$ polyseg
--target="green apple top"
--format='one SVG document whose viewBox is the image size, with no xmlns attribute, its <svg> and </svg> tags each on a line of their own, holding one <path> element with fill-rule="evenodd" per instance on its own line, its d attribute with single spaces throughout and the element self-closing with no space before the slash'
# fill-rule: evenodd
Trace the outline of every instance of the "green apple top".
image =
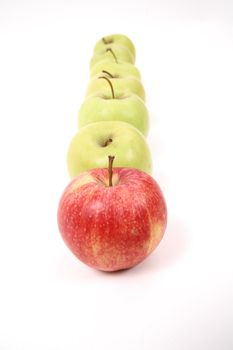
<svg viewBox="0 0 233 350">
<path fill-rule="evenodd" d="M 103 168 L 107 166 L 107 157 L 110 154 L 115 156 L 115 167 L 122 167 L 135 168 L 150 173 L 152 169 L 152 162 L 149 148 L 143 135 L 134 127 L 130 124 L 118 121 L 105 121 L 90 124 L 79 130 L 73 138 L 68 149 L 67 160 L 68 170 L 71 177 L 74 177 L 80 173 L 95 168 Z"/>
<path fill-rule="evenodd" d="M 91 59 L 90 64 L 90 68 L 91 68 L 96 64 L 101 61 L 107 61 L 119 63 L 120 62 L 127 62 L 133 64 L 134 64 L 134 58 L 128 49 L 123 46 L 117 45 L 112 45 L 111 47 L 107 47 L 97 53 L 94 53 Z"/>
<path fill-rule="evenodd" d="M 105 76 L 111 81 L 114 86 L 114 90 L 115 96 L 120 96 L 124 93 L 135 94 L 140 97 L 145 102 L 145 91 L 143 86 L 140 80 L 133 77 L 116 77 L 107 71 L 103 70 L 101 74 L 98 75 L 91 79 L 88 85 L 86 92 L 86 96 L 90 96 L 98 94 L 102 94 L 103 97 L 111 98 L 111 91 L 108 84 L 105 79 L 100 79 L 101 76 Z"/>
<path fill-rule="evenodd" d="M 121 121 L 126 122 L 133 125 L 145 135 L 147 135 L 149 127 L 149 120 L 148 111 L 145 104 L 141 98 L 134 94 L 128 92 L 115 95 L 114 90 L 114 83 L 110 81 L 107 77 L 103 76 L 99 77 L 107 81 L 111 89 L 112 96 L 106 96 L 101 93 L 88 97 L 83 103 L 80 108 L 78 115 L 78 126 L 82 127 L 95 122 L 102 121 Z"/>
<path fill-rule="evenodd" d="M 109 35 L 102 38 L 97 42 L 94 48 L 94 52 L 98 52 L 97 53 L 107 46 L 109 46 L 115 44 L 115 43 L 123 46 L 127 47 L 129 51 L 130 51 L 134 58 L 135 60 L 136 55 L 136 51 L 133 43 L 130 38 L 125 35 L 121 34 L 111 34 L 113 35 Z"/>
<path fill-rule="evenodd" d="M 90 74 L 92 78 L 93 77 L 98 74 L 100 74 L 103 70 L 110 71 L 113 76 L 118 77 L 134 77 L 140 80 L 141 78 L 140 72 L 136 66 L 130 63 L 125 62 L 119 63 L 120 62 L 117 63 L 113 61 L 101 61 L 97 63 L 91 68 Z"/>
</svg>

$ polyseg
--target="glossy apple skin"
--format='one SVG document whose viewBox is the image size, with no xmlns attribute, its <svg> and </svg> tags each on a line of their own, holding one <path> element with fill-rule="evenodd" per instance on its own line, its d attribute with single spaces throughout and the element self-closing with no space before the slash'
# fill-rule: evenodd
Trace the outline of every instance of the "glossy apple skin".
<svg viewBox="0 0 233 350">
<path fill-rule="evenodd" d="M 114 44 L 110 46 L 107 46 L 97 53 L 95 51 L 90 61 L 90 68 L 94 66 L 96 64 L 101 61 L 107 61 L 120 63 L 118 62 L 127 62 L 133 64 L 135 63 L 134 58 L 131 53 L 126 47 Z M 114 53 L 114 55 L 108 50 L 111 49 Z"/>
<path fill-rule="evenodd" d="M 64 241 L 73 253 L 83 262 L 93 268 L 105 271 L 113 271 L 125 269 L 132 267 L 144 260 L 157 246 L 163 237 L 166 228 L 167 216 L 166 204 L 162 193 L 158 185 L 152 177 L 145 173 L 135 169 L 119 168 L 113 168 L 113 187 L 108 187 L 108 169 L 95 169 L 77 176 L 66 188 L 61 198 L 58 209 L 58 226 Z"/>
<path fill-rule="evenodd" d="M 111 90 L 108 83 L 105 79 L 100 79 L 101 76 L 104 76 L 108 78 L 111 82 L 113 86 L 114 90 L 115 96 L 119 96 L 127 94 L 134 94 L 138 96 L 144 101 L 145 101 L 145 91 L 143 86 L 140 80 L 130 77 L 120 78 L 112 78 L 108 76 L 109 75 L 102 73 L 104 74 L 99 74 L 98 77 L 91 79 L 89 83 L 86 91 L 86 95 L 87 97 L 92 96 L 98 94 L 106 97 L 110 99 L 112 95 Z"/>
<path fill-rule="evenodd" d="M 91 68 L 90 73 L 91 77 L 93 77 L 97 74 L 98 74 L 102 73 L 102 70 L 105 70 L 116 76 L 129 76 L 134 77 L 140 80 L 141 80 L 141 76 L 140 72 L 136 66 L 130 63 L 124 62 L 125 63 L 120 63 L 105 61 L 101 61 L 97 63 Z"/>
<path fill-rule="evenodd" d="M 67 164 L 70 177 L 74 177 L 83 172 L 95 168 L 103 168 L 107 167 L 108 159 L 108 155 L 112 154 L 115 155 L 114 165 L 117 167 L 131 167 L 151 173 L 152 169 L 152 161 L 150 151 L 144 136 L 134 127 L 127 123 L 118 121 L 108 122 L 104 122 L 92 123 L 80 129 L 72 139 L 68 149 L 67 158 Z M 104 146 L 109 139 L 113 140 L 106 146 Z"/>
<path fill-rule="evenodd" d="M 120 121 L 128 123 L 132 125 L 138 129 L 145 137 L 148 133 L 149 127 L 149 117 L 147 108 L 143 100 L 136 95 L 129 94 L 124 98 L 104 98 L 100 96 L 91 96 L 85 99 L 80 108 L 78 115 L 78 127 L 81 128 L 89 124 L 100 121 Z"/>
<path fill-rule="evenodd" d="M 105 36 L 104 39 L 102 38 L 97 42 L 94 48 L 94 52 L 99 52 L 105 48 L 106 46 L 110 46 L 114 44 L 118 44 L 126 47 L 130 51 L 134 58 L 135 60 L 136 52 L 135 47 L 133 43 L 130 38 L 125 35 L 121 34 L 113 34 L 111 35 Z"/>
</svg>

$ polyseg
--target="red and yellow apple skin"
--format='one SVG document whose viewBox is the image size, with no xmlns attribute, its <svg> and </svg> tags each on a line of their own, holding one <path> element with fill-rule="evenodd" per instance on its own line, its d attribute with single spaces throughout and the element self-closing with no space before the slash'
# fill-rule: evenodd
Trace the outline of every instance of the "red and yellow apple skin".
<svg viewBox="0 0 233 350">
<path fill-rule="evenodd" d="M 94 169 L 79 175 L 72 180 L 65 190 L 60 200 L 58 211 L 58 226 L 64 241 L 73 253 L 84 263 L 93 268 L 105 271 L 113 271 L 125 269 L 132 267 L 144 260 L 157 246 L 163 237 L 166 226 L 167 218 L 166 204 L 162 193 L 156 181 L 149 175 L 139 170 L 127 168 L 113 168 L 112 187 L 108 186 L 109 177 L 107 169 Z"/>
</svg>

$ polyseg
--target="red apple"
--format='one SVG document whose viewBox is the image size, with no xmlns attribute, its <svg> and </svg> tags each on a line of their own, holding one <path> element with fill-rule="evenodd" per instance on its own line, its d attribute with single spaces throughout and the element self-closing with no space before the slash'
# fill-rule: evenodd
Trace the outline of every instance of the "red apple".
<svg viewBox="0 0 233 350">
<path fill-rule="evenodd" d="M 158 185 L 153 178 L 146 173 L 132 168 L 112 168 L 113 157 L 109 157 L 109 168 L 94 169 L 83 173 L 74 178 L 64 191 L 59 204 L 58 213 L 58 226 L 64 241 L 73 253 L 84 263 L 94 268 L 105 271 L 113 271 L 130 268 L 139 263 L 153 251 L 162 239 L 166 227 L 167 213 L 164 197 Z"/>
</svg>

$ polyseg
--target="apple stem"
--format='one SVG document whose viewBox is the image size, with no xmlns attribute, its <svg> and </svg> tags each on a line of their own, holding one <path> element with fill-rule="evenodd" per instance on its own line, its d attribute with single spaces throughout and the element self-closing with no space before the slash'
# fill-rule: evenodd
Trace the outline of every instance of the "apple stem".
<svg viewBox="0 0 233 350">
<path fill-rule="evenodd" d="M 110 80 L 108 80 L 110 79 L 104 76 L 100 76 L 100 77 L 97 78 L 100 79 L 105 79 L 109 84 L 111 89 L 112 95 L 113 100 L 115 97 L 113 86 Z"/>
<path fill-rule="evenodd" d="M 105 70 L 102 70 L 102 74 L 103 73 L 107 74 L 110 78 L 114 78 L 114 76 L 112 74 Z"/>
<path fill-rule="evenodd" d="M 105 143 L 104 142 L 103 147 L 106 147 L 113 141 L 112 138 L 108 138 L 110 139 L 107 139 Z"/>
<path fill-rule="evenodd" d="M 102 39 L 102 40 L 105 45 L 107 45 L 113 43 L 113 39 L 109 38 L 107 40 L 104 36 Z"/>
<path fill-rule="evenodd" d="M 108 168 L 109 180 L 109 187 L 113 186 L 112 185 L 112 169 L 113 163 L 115 156 L 108 156 L 109 162 Z"/>
<path fill-rule="evenodd" d="M 106 49 L 106 52 L 111 52 L 111 54 L 112 54 L 114 58 L 116 63 L 118 63 L 117 58 L 111 47 L 110 47 Z"/>
</svg>

